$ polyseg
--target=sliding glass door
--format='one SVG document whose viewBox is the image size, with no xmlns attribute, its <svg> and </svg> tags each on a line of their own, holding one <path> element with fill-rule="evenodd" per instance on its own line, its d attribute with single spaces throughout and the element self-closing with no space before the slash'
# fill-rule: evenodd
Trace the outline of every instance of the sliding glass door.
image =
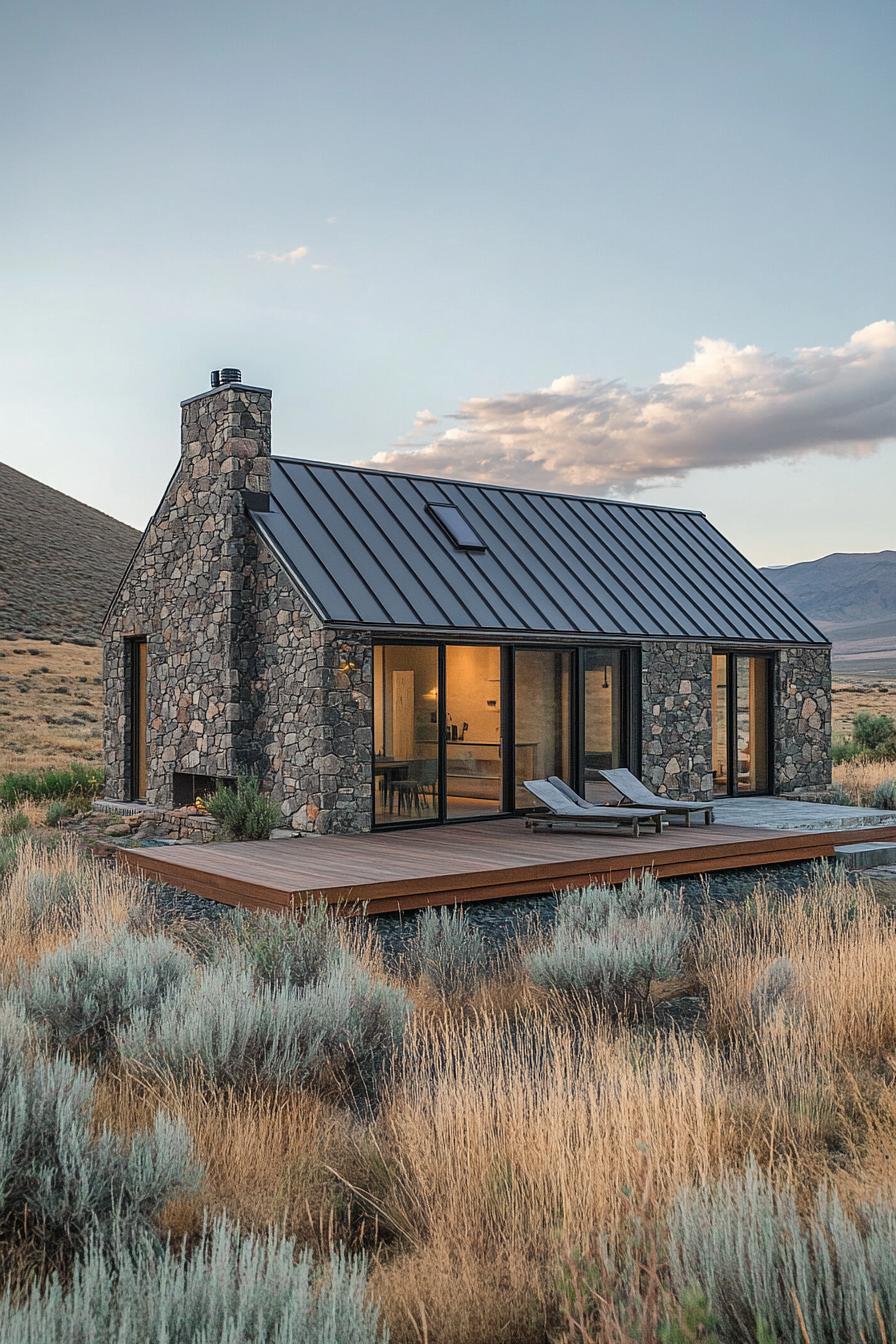
<svg viewBox="0 0 896 1344">
<path fill-rule="evenodd" d="M 501 650 L 499 646 L 447 645 L 445 649 L 445 798 L 447 819 L 493 815 L 503 809 L 502 703 Z"/>
<path fill-rule="evenodd" d="M 769 792 L 771 778 L 770 699 L 772 659 L 769 655 L 726 654 L 713 654 L 712 691 L 714 792 L 718 795 L 761 794 Z"/>
<path fill-rule="evenodd" d="M 374 819 L 377 824 L 437 819 L 440 814 L 439 691 L 439 650 L 437 645 L 375 645 L 373 657 L 374 709 L 373 717 L 374 737 L 373 777 L 374 781 Z"/>
<path fill-rule="evenodd" d="M 520 808 L 532 807 L 532 798 L 522 785 L 525 779 L 543 779 L 554 774 L 571 783 L 571 714 L 572 652 L 568 650 L 516 649 L 514 662 L 515 720 L 514 754 L 515 786 L 515 807 Z"/>
<path fill-rule="evenodd" d="M 533 807 L 523 781 L 557 775 L 589 797 L 601 797 L 598 770 L 627 763 L 633 658 L 626 650 L 603 647 L 534 648 L 527 646 L 408 642 L 373 645 L 373 815 L 375 826 L 494 817 Z"/>
<path fill-rule="evenodd" d="M 626 766 L 626 680 L 627 656 L 624 650 L 606 648 L 588 648 L 582 654 L 584 753 L 583 765 L 584 779 L 584 796 L 591 802 L 614 796 L 612 790 L 601 781 L 599 770 Z"/>
</svg>

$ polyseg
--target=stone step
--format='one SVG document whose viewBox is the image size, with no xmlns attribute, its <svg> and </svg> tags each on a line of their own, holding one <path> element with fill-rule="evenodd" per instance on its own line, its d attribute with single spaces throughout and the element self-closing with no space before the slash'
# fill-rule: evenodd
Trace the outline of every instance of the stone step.
<svg viewBox="0 0 896 1344">
<path fill-rule="evenodd" d="M 864 842 L 837 846 L 834 850 L 834 856 L 843 862 L 847 868 L 856 870 L 896 864 L 896 842 Z"/>
</svg>

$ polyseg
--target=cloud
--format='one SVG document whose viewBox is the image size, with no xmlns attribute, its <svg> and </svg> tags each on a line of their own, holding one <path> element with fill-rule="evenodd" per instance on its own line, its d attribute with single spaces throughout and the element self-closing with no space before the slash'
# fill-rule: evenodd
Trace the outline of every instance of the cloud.
<svg viewBox="0 0 896 1344">
<path fill-rule="evenodd" d="M 421 428 L 437 424 L 439 418 L 428 409 L 418 410 L 415 416 L 414 425 L 415 428 Z"/>
<path fill-rule="evenodd" d="M 753 345 L 738 346 L 724 339 L 700 338 L 691 359 L 644 388 L 568 373 L 541 390 L 469 399 L 451 419 L 455 422 L 421 447 L 403 442 L 371 459 L 371 464 L 415 472 L 520 485 L 610 493 L 638 489 L 679 478 L 696 469 L 742 465 L 774 459 L 792 460 L 817 452 L 856 456 L 870 454 L 882 441 L 896 437 L 896 321 L 878 321 L 855 332 L 843 346 L 798 348 L 788 355 L 777 355 Z M 414 428 L 431 426 L 430 412 L 419 412 Z"/>
<path fill-rule="evenodd" d="M 330 265 L 323 263 L 312 263 L 311 270 L 317 272 L 321 272 L 326 271 L 330 269 Z"/>
<path fill-rule="evenodd" d="M 295 264 L 305 258 L 308 254 L 308 246 L 300 245 L 288 251 L 277 253 L 260 251 L 250 254 L 250 259 L 260 262 L 280 264 L 284 263 Z"/>
</svg>

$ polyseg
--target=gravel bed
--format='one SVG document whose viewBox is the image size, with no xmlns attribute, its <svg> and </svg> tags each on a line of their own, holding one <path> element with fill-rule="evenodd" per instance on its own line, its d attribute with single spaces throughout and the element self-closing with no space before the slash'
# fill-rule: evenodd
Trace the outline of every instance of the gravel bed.
<svg viewBox="0 0 896 1344">
<path fill-rule="evenodd" d="M 695 914 L 702 907 L 707 892 L 713 904 L 722 905 L 745 900 L 760 880 L 768 878 L 778 890 L 793 894 L 807 884 L 816 865 L 827 860 L 733 870 L 681 879 L 665 879 L 661 885 L 674 892 L 681 892 L 685 905 Z M 557 898 L 552 894 L 472 903 L 463 906 L 465 917 L 480 930 L 496 950 L 513 941 L 550 927 L 555 917 Z M 182 920 L 203 921 L 210 929 L 225 916 L 230 907 L 163 883 L 148 882 L 147 887 L 155 914 L 163 925 Z M 397 959 L 413 934 L 420 911 L 370 916 L 370 922 L 380 940 L 388 963 Z"/>
</svg>

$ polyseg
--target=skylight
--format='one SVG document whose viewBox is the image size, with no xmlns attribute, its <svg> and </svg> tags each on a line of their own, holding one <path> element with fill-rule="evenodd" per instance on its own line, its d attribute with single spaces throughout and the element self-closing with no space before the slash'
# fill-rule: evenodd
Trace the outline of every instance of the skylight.
<svg viewBox="0 0 896 1344">
<path fill-rule="evenodd" d="M 457 549 L 468 551 L 486 551 L 486 546 L 465 518 L 458 507 L 452 504 L 428 503 L 426 507 L 427 512 L 437 521 Z"/>
</svg>

